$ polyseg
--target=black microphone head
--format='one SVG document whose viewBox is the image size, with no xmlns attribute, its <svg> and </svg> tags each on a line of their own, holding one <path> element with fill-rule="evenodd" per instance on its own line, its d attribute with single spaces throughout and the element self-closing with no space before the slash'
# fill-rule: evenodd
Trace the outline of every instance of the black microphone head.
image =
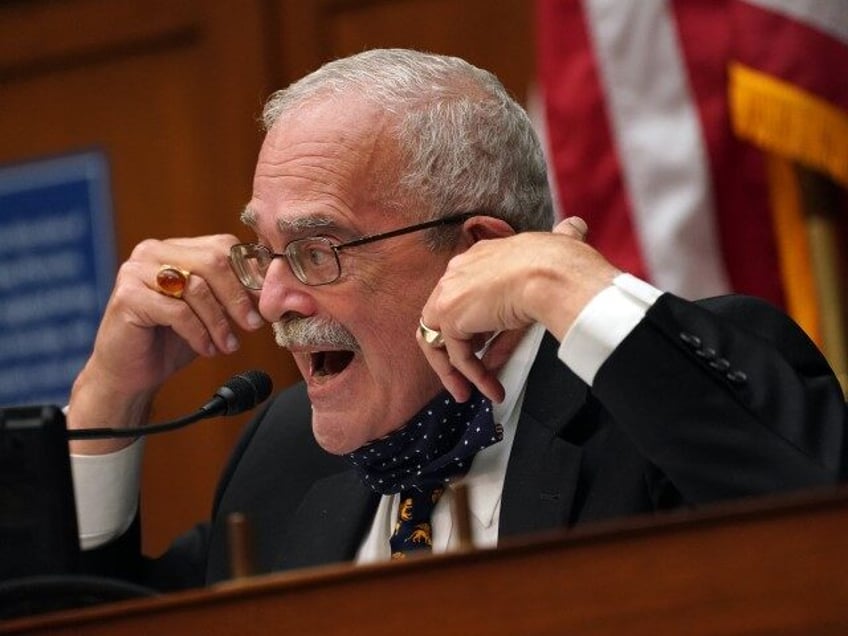
<svg viewBox="0 0 848 636">
<path fill-rule="evenodd" d="M 235 415 L 251 409 L 267 399 L 271 394 L 273 386 L 270 376 L 263 371 L 251 370 L 232 376 L 215 394 L 213 401 L 216 402 L 215 414 L 228 415 Z"/>
</svg>

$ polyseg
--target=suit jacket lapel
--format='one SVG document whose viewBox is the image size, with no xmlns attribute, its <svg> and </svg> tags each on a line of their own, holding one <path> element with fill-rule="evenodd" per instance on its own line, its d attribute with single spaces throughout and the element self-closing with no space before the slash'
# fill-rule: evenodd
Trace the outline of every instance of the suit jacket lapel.
<svg viewBox="0 0 848 636">
<path fill-rule="evenodd" d="M 567 429 L 587 399 L 588 387 L 557 358 L 558 343 L 547 333 L 528 378 L 527 388 L 505 478 L 500 517 L 499 536 L 505 537 L 554 528 L 567 525 L 577 491 L 582 453 L 581 447 L 567 439 Z"/>
<path fill-rule="evenodd" d="M 275 569 L 286 569 L 306 567 L 342 561 L 349 561 L 353 559 L 365 533 L 373 519 L 380 497 L 363 485 L 356 471 L 350 470 L 324 478 L 315 483 L 304 498 L 291 523 L 289 531 L 280 545 L 281 551 Z"/>
</svg>

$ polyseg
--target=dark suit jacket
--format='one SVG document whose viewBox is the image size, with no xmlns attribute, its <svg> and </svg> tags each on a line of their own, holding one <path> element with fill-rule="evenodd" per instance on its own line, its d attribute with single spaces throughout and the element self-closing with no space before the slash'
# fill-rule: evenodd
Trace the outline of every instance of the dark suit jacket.
<svg viewBox="0 0 848 636">
<path fill-rule="evenodd" d="M 547 335 L 532 369 L 505 478 L 498 535 L 503 537 L 677 507 L 834 483 L 840 478 L 845 442 L 845 407 L 842 393 L 825 360 L 793 322 L 761 301 L 728 296 L 690 304 L 666 293 L 599 370 L 591 390 L 556 358 L 557 342 Z M 136 562 L 135 579 L 162 588 L 196 586 L 227 578 L 225 519 L 230 512 L 245 512 L 253 527 L 257 562 L 263 571 L 301 567 L 352 559 L 372 520 L 379 498 L 363 486 L 345 459 L 329 455 L 317 446 L 311 433 L 310 408 L 302 383 L 280 394 L 248 428 L 236 448 L 219 484 L 210 521 L 179 539 L 162 558 Z M 121 541 L 97 553 L 125 566 L 138 541 L 132 531 Z"/>
</svg>

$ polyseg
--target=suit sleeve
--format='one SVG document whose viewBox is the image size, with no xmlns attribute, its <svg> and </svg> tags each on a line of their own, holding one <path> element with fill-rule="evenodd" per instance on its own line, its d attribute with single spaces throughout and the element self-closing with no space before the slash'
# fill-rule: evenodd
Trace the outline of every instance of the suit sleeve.
<svg viewBox="0 0 848 636">
<path fill-rule="evenodd" d="M 206 582 L 209 547 L 212 527 L 211 521 L 200 523 L 176 539 L 166 552 L 156 557 L 148 557 L 141 553 L 141 534 L 140 511 L 137 511 L 133 520 L 127 531 L 115 539 L 96 548 L 83 551 L 81 557 L 81 566 L 83 573 L 130 581 L 160 591 L 168 591 L 203 586 Z M 219 482 L 213 505 L 212 517 L 214 517 L 220 497 L 241 457 L 267 413 L 270 401 L 245 429 L 231 456 Z"/>
<path fill-rule="evenodd" d="M 793 321 L 763 301 L 735 296 L 717 298 L 691 303 L 665 293 L 599 369 L 591 390 L 627 433 L 643 455 L 667 477 L 687 503 L 701 503 L 734 497 L 805 488 L 834 483 L 842 477 L 846 415 L 844 397 L 830 367 L 814 345 Z"/>
</svg>

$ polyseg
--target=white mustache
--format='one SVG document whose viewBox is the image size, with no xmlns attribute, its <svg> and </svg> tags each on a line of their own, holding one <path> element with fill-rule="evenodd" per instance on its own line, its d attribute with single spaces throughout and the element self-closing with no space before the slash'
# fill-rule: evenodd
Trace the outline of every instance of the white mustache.
<svg viewBox="0 0 848 636">
<path fill-rule="evenodd" d="M 348 330 L 338 323 L 326 319 L 305 317 L 307 318 L 292 318 L 272 323 L 276 343 L 282 348 L 301 347 L 329 347 L 339 350 L 347 350 L 358 352 L 360 348 L 355 338 Z"/>
</svg>

